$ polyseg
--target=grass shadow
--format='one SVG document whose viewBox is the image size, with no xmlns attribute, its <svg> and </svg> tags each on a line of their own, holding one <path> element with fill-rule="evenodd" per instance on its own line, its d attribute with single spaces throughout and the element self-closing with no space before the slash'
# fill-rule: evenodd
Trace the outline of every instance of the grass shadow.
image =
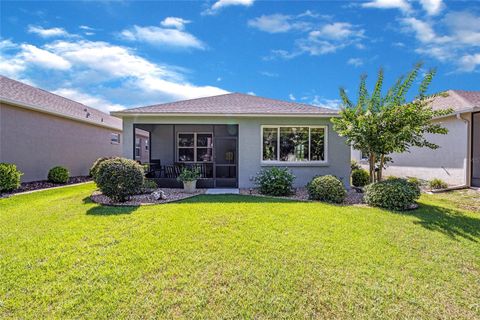
<svg viewBox="0 0 480 320">
<path fill-rule="evenodd" d="M 475 242 L 480 242 L 480 218 L 472 217 L 464 214 L 460 211 L 433 205 L 421 204 L 420 205 L 419 209 L 405 212 L 403 214 L 409 215 L 417 218 L 419 220 L 414 222 L 429 230 L 440 232 L 454 239 L 460 237 Z"/>
<path fill-rule="evenodd" d="M 200 195 L 177 201 L 176 203 L 287 203 L 300 202 L 293 199 L 285 199 L 272 197 L 258 196 L 245 195 L 227 194 L 221 195 Z"/>
<path fill-rule="evenodd" d="M 104 216 L 119 215 L 130 214 L 137 210 L 139 206 L 109 206 L 99 205 L 92 208 L 88 209 L 86 213 L 87 215 Z"/>
</svg>

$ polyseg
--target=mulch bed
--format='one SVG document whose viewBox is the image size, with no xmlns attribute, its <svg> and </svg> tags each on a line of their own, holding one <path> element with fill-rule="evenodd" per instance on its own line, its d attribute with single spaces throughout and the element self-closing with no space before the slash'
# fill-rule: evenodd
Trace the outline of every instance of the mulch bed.
<svg viewBox="0 0 480 320">
<path fill-rule="evenodd" d="M 343 204 L 351 205 L 356 204 L 363 204 L 363 194 L 352 189 L 347 192 L 347 196 Z M 293 194 L 289 196 L 277 197 L 278 198 L 288 199 L 300 201 L 313 201 L 309 200 L 308 193 L 306 188 L 296 188 Z M 261 196 L 265 196 L 259 193 L 258 189 L 240 189 L 240 194 L 246 195 Z"/>
<path fill-rule="evenodd" d="M 153 197 L 151 193 L 148 193 L 131 196 L 130 199 L 125 202 L 120 203 L 116 202 L 112 202 L 111 199 L 101 193 L 101 191 L 94 191 L 90 197 L 93 202 L 104 205 L 113 206 L 129 206 L 150 205 L 167 203 L 181 200 L 185 199 L 205 193 L 207 189 L 197 189 L 195 193 L 187 193 L 182 190 L 184 189 L 163 188 L 161 189 L 164 193 L 167 199 L 157 200 Z"/>
<path fill-rule="evenodd" d="M 50 188 L 63 186 L 80 183 L 91 181 L 91 177 L 85 176 L 78 176 L 76 177 L 70 177 L 67 183 L 63 184 L 57 184 L 47 181 L 38 181 L 22 183 L 19 188 L 9 192 L 0 193 L 0 197 L 12 195 L 18 193 L 37 190 L 46 189 Z"/>
</svg>

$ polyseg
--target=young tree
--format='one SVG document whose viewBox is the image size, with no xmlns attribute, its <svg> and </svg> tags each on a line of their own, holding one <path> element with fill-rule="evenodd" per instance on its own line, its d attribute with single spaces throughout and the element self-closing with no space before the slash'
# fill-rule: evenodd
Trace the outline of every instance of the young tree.
<svg viewBox="0 0 480 320">
<path fill-rule="evenodd" d="M 431 101 L 439 94 L 426 95 L 427 90 L 435 74 L 434 69 L 428 71 L 423 78 L 418 89 L 418 96 L 411 102 L 406 102 L 406 96 L 417 78 L 423 64 L 417 63 L 413 69 L 405 76 L 399 77 L 395 84 L 382 96 L 382 90 L 384 78 L 384 71 L 380 68 L 375 86 L 371 94 L 369 94 L 366 85 L 366 75 L 361 75 L 357 103 L 355 104 L 350 100 L 344 88 L 340 88 L 340 94 L 343 104 L 339 118 L 333 118 L 334 129 L 342 136 L 346 137 L 347 142 L 354 148 L 369 155 L 369 170 L 371 182 L 382 180 L 382 173 L 387 163 L 391 161 L 390 154 L 407 152 L 412 147 L 427 147 L 435 150 L 439 146 L 430 142 L 425 138 L 425 134 L 445 134 L 449 131 L 440 125 L 432 122 L 434 118 L 451 113 L 452 109 L 442 110 L 433 110 L 430 105 Z"/>
</svg>

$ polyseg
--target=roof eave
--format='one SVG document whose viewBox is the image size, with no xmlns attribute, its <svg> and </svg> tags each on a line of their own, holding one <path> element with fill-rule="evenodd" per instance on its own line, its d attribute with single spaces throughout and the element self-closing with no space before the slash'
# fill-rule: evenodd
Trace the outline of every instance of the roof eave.
<svg viewBox="0 0 480 320">
<path fill-rule="evenodd" d="M 87 119 L 83 119 L 58 112 L 53 111 L 44 109 L 38 106 L 21 102 L 3 97 L 0 97 L 0 102 L 30 110 L 35 111 L 42 113 L 53 115 L 64 118 L 89 124 L 92 125 L 103 127 L 119 131 L 122 131 L 122 127 L 118 127 L 109 125 L 105 123 L 99 123 L 91 121 Z"/>
<path fill-rule="evenodd" d="M 138 113 L 132 112 L 123 112 L 111 112 L 110 115 L 122 118 L 123 117 L 140 117 L 153 116 L 176 117 L 183 117 L 187 116 L 200 117 L 260 117 L 318 117 L 325 118 L 338 117 L 341 116 L 337 113 L 251 113 L 247 114 L 227 113 L 188 113 L 184 112 L 180 113 L 173 113 L 151 112 L 142 112 Z"/>
</svg>

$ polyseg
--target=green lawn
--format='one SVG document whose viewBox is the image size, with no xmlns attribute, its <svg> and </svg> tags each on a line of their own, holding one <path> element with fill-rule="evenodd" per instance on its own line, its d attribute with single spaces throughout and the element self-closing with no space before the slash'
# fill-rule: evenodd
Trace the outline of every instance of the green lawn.
<svg viewBox="0 0 480 320">
<path fill-rule="evenodd" d="M 454 209 L 455 203 L 438 195 L 423 196 L 419 210 L 402 214 L 371 208 L 295 202 L 244 196 L 200 196 L 183 202 L 156 206 L 120 208 L 102 207 L 90 202 L 88 197 L 94 188 L 93 183 L 8 198 L 0 200 L 0 318 L 155 318 L 371 318 L 480 319 L 480 214 L 462 209 Z"/>
</svg>

